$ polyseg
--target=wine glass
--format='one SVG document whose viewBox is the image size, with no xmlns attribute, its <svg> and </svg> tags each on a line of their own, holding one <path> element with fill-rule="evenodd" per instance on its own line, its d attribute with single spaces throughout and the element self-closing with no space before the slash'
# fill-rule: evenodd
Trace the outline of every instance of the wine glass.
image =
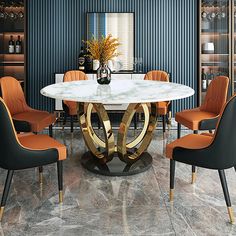
<svg viewBox="0 0 236 236">
<path fill-rule="evenodd" d="M 138 63 L 138 58 L 136 57 L 133 58 L 134 72 L 138 72 L 136 70 L 136 67 Z"/>
<path fill-rule="evenodd" d="M 140 57 L 138 59 L 139 68 L 139 72 L 142 73 L 142 69 L 143 59 L 144 58 Z"/>
</svg>

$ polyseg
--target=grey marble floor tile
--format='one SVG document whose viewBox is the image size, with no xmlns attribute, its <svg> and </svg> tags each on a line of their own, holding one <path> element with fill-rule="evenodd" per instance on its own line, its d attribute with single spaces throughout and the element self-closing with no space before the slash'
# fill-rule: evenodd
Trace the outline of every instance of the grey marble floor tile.
<svg viewBox="0 0 236 236">
<path fill-rule="evenodd" d="M 195 235 L 199 236 L 201 235 L 206 236 L 210 235 L 214 236 L 231 235 L 236 235 L 236 225 L 229 224 L 229 221 L 226 207 L 222 207 L 214 206 L 215 207 L 204 206 L 200 207 L 196 206 L 184 206 L 178 203 L 174 203 L 172 206 L 168 206 L 168 210 L 176 235 Z"/>
<path fill-rule="evenodd" d="M 51 212 L 47 209 L 41 210 L 41 213 L 45 212 L 48 217 L 38 218 L 37 223 L 29 222 L 29 228 L 25 233 L 39 236 L 43 229 L 46 235 L 144 235 L 173 235 L 175 233 L 166 208 L 140 207 L 130 207 L 120 206 L 118 207 L 111 207 L 107 209 L 81 209 L 78 207 L 67 209 L 62 209 L 58 212 Z"/>
<path fill-rule="evenodd" d="M 165 156 L 165 145 L 175 139 L 177 134 L 176 130 L 171 129 L 164 140 L 161 129 L 156 131 L 152 142 L 148 150 L 153 156 L 153 167 L 145 172 L 137 175 L 125 177 L 111 177 L 96 175 L 85 170 L 80 163 L 81 157 L 86 150 L 80 131 L 76 129 L 72 138 L 69 130 L 62 131 L 58 130 L 54 132 L 54 137 L 66 145 L 68 150 L 68 157 L 64 164 L 64 205 L 58 205 L 57 173 L 55 163 L 44 168 L 42 189 L 38 182 L 38 169 L 32 169 L 21 171 L 17 171 L 14 177 L 3 220 L 0 229 L 0 235 L 60 235 L 87 235 L 106 236 L 141 235 L 145 236 L 154 235 L 236 235 L 236 227 L 229 224 L 227 211 L 217 171 L 211 171 L 201 168 L 197 168 L 197 181 L 195 185 L 191 185 L 191 167 L 177 162 L 176 169 L 175 200 L 173 205 L 168 202 L 169 184 L 169 161 Z M 236 204 L 236 172 L 232 169 L 226 171 L 229 189 L 233 205 Z M 7 171 L 0 170 L 0 192 L 2 192 Z M 182 136 L 191 132 L 183 129 Z M 133 130 L 128 137 L 132 140 Z"/>
</svg>

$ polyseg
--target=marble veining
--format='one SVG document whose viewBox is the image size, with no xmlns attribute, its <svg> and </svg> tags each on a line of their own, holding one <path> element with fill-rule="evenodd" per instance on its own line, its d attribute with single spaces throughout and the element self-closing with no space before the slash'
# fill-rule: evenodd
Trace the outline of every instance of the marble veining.
<svg viewBox="0 0 236 236">
<path fill-rule="evenodd" d="M 82 102 L 98 103 L 107 104 L 117 104 L 142 103 L 164 101 L 168 101 L 180 99 L 188 97 L 194 95 L 194 90 L 187 86 L 175 83 L 170 83 L 157 81 L 141 80 L 112 80 L 109 85 L 100 85 L 95 82 L 97 81 L 90 80 L 85 81 L 78 81 L 59 83 L 50 85 L 46 87 L 41 90 L 41 94 L 52 98 L 66 100 Z"/>
<path fill-rule="evenodd" d="M 63 205 L 58 205 L 57 175 L 55 163 L 44 167 L 43 184 L 41 188 L 38 182 L 38 169 L 31 169 L 20 171 L 16 171 L 9 196 L 4 217 L 0 227 L 0 235 L 13 236 L 37 235 L 44 236 L 91 236 L 127 236 L 188 235 L 208 235 L 236 235 L 236 225 L 228 224 L 228 216 L 222 191 L 217 171 L 197 168 L 197 181 L 195 185 L 191 185 L 191 167 L 180 163 L 176 164 L 176 182 L 174 203 L 168 202 L 169 182 L 169 160 L 165 158 L 165 145 L 175 139 L 177 133 L 175 125 L 167 132 L 167 136 L 164 140 L 160 123 L 159 128 L 155 131 L 153 140 L 148 150 L 153 156 L 153 167 L 145 172 L 134 176 L 118 177 L 108 177 L 93 174 L 83 169 L 80 163 L 80 159 L 85 150 L 84 142 L 80 130 L 76 129 L 72 138 L 69 128 L 64 130 L 59 129 L 54 131 L 54 137 L 68 146 L 68 157 L 64 164 L 64 201 Z M 236 215 L 236 172 L 230 168 L 226 173 L 233 208 Z M 5 170 L 0 171 L 0 193 L 2 193 L 6 174 Z M 190 132 L 183 129 L 182 136 Z M 134 134 L 132 130 L 130 137 Z"/>
</svg>

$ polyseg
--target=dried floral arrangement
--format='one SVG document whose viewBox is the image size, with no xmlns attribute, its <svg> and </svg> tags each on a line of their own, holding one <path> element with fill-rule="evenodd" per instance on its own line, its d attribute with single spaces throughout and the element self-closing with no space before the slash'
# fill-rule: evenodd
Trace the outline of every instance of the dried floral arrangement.
<svg viewBox="0 0 236 236">
<path fill-rule="evenodd" d="M 117 53 L 117 49 L 120 44 L 118 38 L 113 38 L 111 34 L 110 34 L 105 37 L 105 35 L 98 39 L 94 39 L 96 38 L 94 36 L 91 40 L 85 41 L 86 46 L 87 44 L 87 49 L 89 53 L 90 53 L 93 60 L 99 60 L 101 64 L 102 63 L 107 63 L 109 59 L 110 60 L 120 55 L 120 53 Z"/>
</svg>

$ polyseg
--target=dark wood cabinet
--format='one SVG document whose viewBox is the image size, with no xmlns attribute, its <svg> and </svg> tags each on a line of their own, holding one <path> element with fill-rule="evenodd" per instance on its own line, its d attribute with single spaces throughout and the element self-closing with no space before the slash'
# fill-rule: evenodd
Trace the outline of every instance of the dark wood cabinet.
<svg viewBox="0 0 236 236">
<path fill-rule="evenodd" d="M 26 83 L 26 24 L 26 1 L 21 0 L 9 1 L 5 1 L 1 0 L 0 3 L 0 77 L 7 76 L 12 76 L 22 82 L 22 85 L 25 89 Z M 9 40 L 11 39 L 11 35 L 14 41 L 14 53 L 9 53 Z M 21 49 L 20 51 L 16 49 L 16 42 L 19 36 L 21 43 Z"/>
<path fill-rule="evenodd" d="M 199 3 L 199 60 L 199 103 L 201 104 L 204 99 L 206 90 L 212 79 L 219 75 L 223 75 L 228 76 L 231 80 L 231 94 L 234 94 L 236 91 L 235 81 L 236 77 L 236 58 L 235 54 L 236 24 L 235 26 L 236 18 L 236 0 L 200 0 Z"/>
</svg>

